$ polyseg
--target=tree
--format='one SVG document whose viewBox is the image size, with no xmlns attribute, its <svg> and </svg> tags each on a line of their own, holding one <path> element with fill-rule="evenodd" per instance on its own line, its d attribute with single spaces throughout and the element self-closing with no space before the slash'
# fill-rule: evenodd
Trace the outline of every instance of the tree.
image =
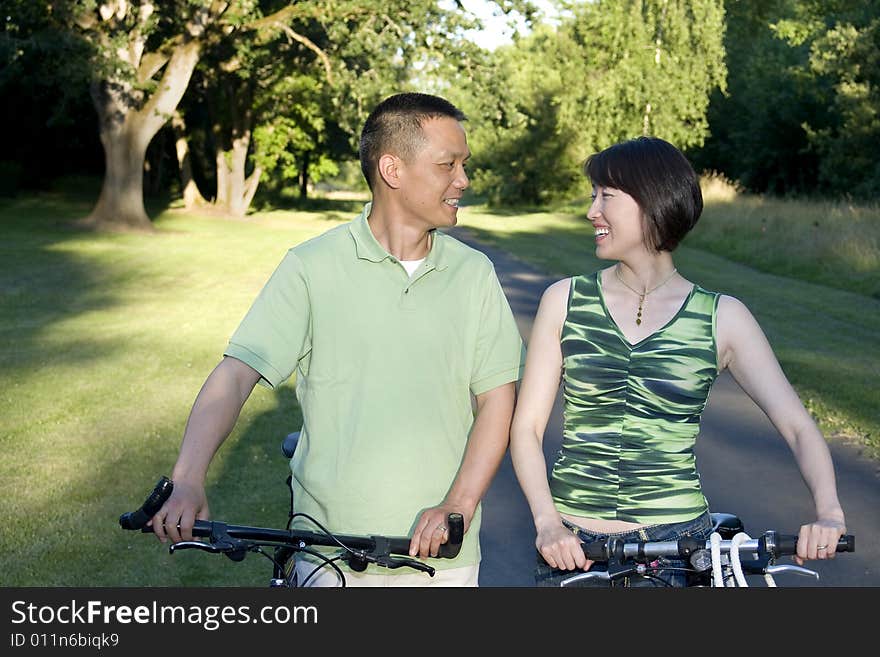
<svg viewBox="0 0 880 657">
<path fill-rule="evenodd" d="M 694 148 L 688 153 L 697 168 L 720 171 L 752 191 L 782 193 L 803 190 L 813 185 L 817 175 L 818 159 L 810 149 L 804 124 L 809 117 L 823 124 L 827 111 L 823 98 L 826 93 L 811 76 L 805 76 L 798 71 L 808 56 L 807 47 L 793 47 L 780 38 L 772 26 L 780 17 L 790 12 L 794 0 L 742 0 L 728 5 L 725 44 L 728 73 L 727 92 L 719 90 L 712 94 L 708 115 L 711 134 L 702 147 Z"/>
<path fill-rule="evenodd" d="M 880 55 L 878 27 L 880 8 L 877 3 L 865 3 L 858 0 L 743 0 L 729 5 L 726 45 L 729 74 L 728 94 L 714 93 L 708 112 L 712 135 L 703 147 L 689 154 L 699 167 L 718 169 L 753 191 L 779 193 L 816 193 L 874 198 L 880 190 L 880 171 L 872 154 L 880 147 Z"/>
<path fill-rule="evenodd" d="M 136 4 L 121 0 L 94 3 L 83 0 L 71 6 L 70 19 L 94 49 L 92 97 L 99 119 L 99 132 L 105 156 L 105 173 L 100 196 L 87 221 L 95 226 L 150 229 L 151 225 L 143 206 L 143 171 L 146 149 L 153 137 L 172 115 L 186 89 L 208 31 L 229 8 L 230 3 L 215 1 L 208 4 L 183 0 L 164 3 L 161 7 L 148 0 Z"/>
<path fill-rule="evenodd" d="M 623 139 L 645 134 L 660 136 L 683 148 L 701 143 L 708 132 L 706 113 L 711 90 L 724 87 L 726 71 L 723 59 L 723 8 L 720 0 L 627 0 L 618 2 L 571 3 L 571 12 L 557 27 L 546 26 L 506 48 L 498 49 L 493 60 L 501 78 L 495 86 L 513 100 L 495 102 L 495 126 L 480 133 L 482 155 L 476 164 L 475 187 L 495 202 L 542 203 L 555 197 L 566 197 L 576 192 L 583 179 L 580 172 L 583 160 L 591 153 Z M 472 88 L 471 96 L 480 97 L 480 91 Z"/>
<path fill-rule="evenodd" d="M 302 197 L 307 193 L 309 181 L 336 172 L 336 161 L 356 157 L 358 133 L 367 113 L 383 95 L 408 88 L 427 89 L 437 72 L 466 62 L 476 47 L 463 38 L 463 31 L 476 25 L 475 17 L 460 8 L 447 6 L 432 0 L 387 0 L 377 12 L 375 2 L 327 3 L 313 14 L 297 16 L 288 21 L 261 19 L 253 38 L 244 40 L 238 30 L 232 30 L 204 56 L 197 72 L 199 93 L 186 103 L 196 113 L 198 104 L 211 109 L 200 113 L 211 124 L 211 141 L 217 153 L 215 163 L 217 187 L 215 207 L 241 217 L 245 212 L 262 175 L 269 174 L 276 189 L 295 179 Z M 504 9 L 527 9 L 524 2 L 507 2 Z"/>
<path fill-rule="evenodd" d="M 58 176 L 73 170 L 79 173 L 100 173 L 101 161 L 95 154 L 100 152 L 94 112 L 88 91 L 91 51 L 89 45 L 70 32 L 58 15 L 57 7 L 63 7 L 63 3 L 36 3 L 29 0 L 4 0 L 0 14 L 0 97 L 4 98 L 0 110 L 0 118 L 6 128 L 0 162 L 0 191 L 13 194 L 20 188 L 41 188 Z"/>
<path fill-rule="evenodd" d="M 773 29 L 793 48 L 809 46 L 809 57 L 797 68 L 800 74 L 815 81 L 818 88 L 825 91 L 823 100 L 829 111 L 821 122 L 808 115 L 803 125 L 809 144 L 819 158 L 818 183 L 821 189 L 841 195 L 875 199 L 880 191 L 880 165 L 874 155 L 880 147 L 880 5 L 852 0 L 804 0 L 794 5 L 791 16 L 777 22 Z"/>
<path fill-rule="evenodd" d="M 462 39 L 462 30 L 475 24 L 459 3 L 389 1 L 380 5 L 362 0 L 326 0 L 310 2 L 271 0 L 61 0 L 49 4 L 10 0 L 10 16 L 24 15 L 35 6 L 51 17 L 50 21 L 88 53 L 91 95 L 98 118 L 98 130 L 104 153 L 104 177 L 100 195 L 87 221 L 100 227 L 148 229 L 152 228 L 143 206 L 144 158 L 152 138 L 175 116 L 176 139 L 181 161 L 189 157 L 190 170 L 198 155 L 184 137 L 191 119 L 177 110 L 200 58 L 231 39 L 269 49 L 281 36 L 320 57 L 333 50 L 346 61 L 343 72 L 359 57 L 354 51 L 381 59 L 374 77 L 370 62 L 359 62 L 361 77 L 342 87 L 358 91 L 333 105 L 339 116 L 335 123 L 350 136 L 354 116 L 362 120 L 372 81 L 395 78 L 385 72 L 413 61 L 409 54 L 423 50 L 436 59 L 455 52 L 454 48 L 445 53 L 440 50 Z M 252 107 L 229 115 L 230 121 L 213 137 L 225 156 L 214 159 L 221 188 L 214 200 L 224 197 L 237 208 L 246 208 L 258 178 L 234 191 L 239 180 L 241 165 L 253 155 L 252 134 L 258 118 Z M 301 179 L 305 181 L 328 164 L 324 144 L 300 153 Z M 246 92 L 257 104 L 263 89 L 249 73 L 238 81 Z M 192 182 L 199 177 L 195 172 L 183 187 L 191 203 L 199 200 Z M 525 0 L 508 0 L 498 3 L 507 7 L 524 6 Z M 305 34 L 311 29 L 323 39 L 320 47 Z M 339 38 L 356 34 L 363 41 L 344 44 Z M 312 134 L 321 129 L 312 124 Z"/>
<path fill-rule="evenodd" d="M 88 219 L 91 224 L 104 227 L 152 229 L 143 206 L 143 165 L 147 146 L 158 131 L 173 115 L 186 89 L 203 50 L 232 32 L 258 34 L 280 30 L 285 25 L 303 16 L 317 16 L 324 10 L 321 3 L 267 2 L 275 11 L 264 13 L 256 0 L 203 1 L 197 0 L 170 0 L 160 3 L 149 0 L 140 0 L 137 4 L 124 0 L 107 0 L 97 4 L 91 0 L 80 0 L 64 5 L 67 21 L 94 48 L 92 96 L 99 117 L 101 141 L 105 152 L 105 173 L 101 194 Z M 348 4 L 328 2 L 332 6 Z"/>
</svg>

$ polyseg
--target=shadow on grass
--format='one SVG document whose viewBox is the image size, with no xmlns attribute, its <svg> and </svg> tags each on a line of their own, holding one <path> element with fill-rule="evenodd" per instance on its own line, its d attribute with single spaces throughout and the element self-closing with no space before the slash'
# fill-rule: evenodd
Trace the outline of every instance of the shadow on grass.
<svg viewBox="0 0 880 657">
<path fill-rule="evenodd" d="M 273 399 L 273 407 L 254 414 L 247 413 L 247 405 L 238 423 L 240 430 L 223 445 L 211 468 L 207 492 L 213 518 L 230 523 L 284 529 L 287 523 L 290 495 L 286 480 L 290 472 L 288 459 L 281 452 L 282 439 L 289 433 L 301 429 L 301 415 L 292 387 L 285 385 L 276 390 L 256 389 L 252 395 L 270 395 Z M 246 563 L 236 564 L 223 557 L 199 553 L 176 568 L 183 586 L 214 586 L 222 584 L 233 586 L 267 586 L 272 572 L 272 565 L 266 558 L 255 554 L 248 557 Z"/>
<path fill-rule="evenodd" d="M 350 198 L 316 198 L 298 199 L 284 198 L 277 196 L 263 198 L 258 204 L 254 204 L 253 211 L 268 212 L 277 210 L 311 212 L 319 214 L 323 213 L 322 218 L 339 219 L 331 213 L 355 214 L 359 213 L 368 199 Z"/>
<path fill-rule="evenodd" d="M 533 207 L 502 207 L 483 205 L 479 205 L 479 212 L 482 214 L 503 217 L 511 216 L 526 217 L 530 214 L 540 214 L 548 212 L 547 208 Z M 468 208 L 471 204 L 464 203 L 461 208 Z"/>
<path fill-rule="evenodd" d="M 63 508 L 48 507 L 34 530 L 43 534 L 44 547 L 53 555 L 69 553 L 67 559 L 54 557 L 45 565 L 33 551 L 17 561 L 31 583 L 53 582 L 65 586 L 267 586 L 273 567 L 265 557 L 253 553 L 239 564 L 223 556 L 190 550 L 169 554 L 167 545 L 159 545 L 153 537 L 119 529 L 118 516 L 139 506 L 162 474 L 168 475 L 177 454 L 177 441 L 172 448 L 152 449 L 147 453 L 136 447 L 126 448 L 95 464 L 94 468 L 64 482 Z M 212 518 L 233 524 L 285 528 L 288 516 L 289 492 L 285 482 L 290 468 L 280 449 L 284 435 L 301 427 L 299 408 L 289 385 L 275 391 L 255 390 L 254 395 L 271 395 L 268 409 L 263 401 L 261 411 L 247 411 L 254 400 L 246 404 L 235 433 L 221 446 L 208 473 L 207 493 Z M 91 528 L 79 541 L 61 539 L 84 528 Z M 65 531 L 67 525 L 72 525 L 70 534 Z"/>
<path fill-rule="evenodd" d="M 288 459 L 281 452 L 282 439 L 289 433 L 301 429 L 301 414 L 291 386 L 284 386 L 271 392 L 258 387 L 252 395 L 272 395 L 273 407 L 253 414 L 247 412 L 247 403 L 238 424 L 239 429 L 221 448 L 209 472 L 207 491 L 212 518 L 229 523 L 282 529 L 286 527 L 290 498 L 286 480 L 290 472 Z M 174 561 L 173 585 L 192 586 L 267 586 L 272 572 L 272 563 L 262 555 L 252 554 L 240 565 L 220 556 L 198 553 Z"/>
<path fill-rule="evenodd" d="M 0 335 L 11 348 L 0 351 L 0 370 L 37 367 L 43 362 L 71 362 L 87 360 L 125 346 L 96 338 L 92 344 L 79 344 L 74 350 L 68 343 L 51 349 L 41 337 L 49 327 L 72 316 L 111 307 L 118 302 L 112 275 L 80 256 L 77 250 L 65 248 L 65 243 L 95 234 L 76 226 L 76 222 L 91 210 L 94 200 L 83 195 L 72 198 L 49 193 L 39 196 L 5 199 L 0 204 L 0 228 L 4 235 L 0 250 Z M 152 211 L 161 211 L 162 201 L 152 203 Z"/>
</svg>

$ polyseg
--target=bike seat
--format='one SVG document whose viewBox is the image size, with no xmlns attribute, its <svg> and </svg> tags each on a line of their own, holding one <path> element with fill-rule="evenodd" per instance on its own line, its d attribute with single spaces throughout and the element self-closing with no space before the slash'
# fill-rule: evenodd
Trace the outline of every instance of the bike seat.
<svg viewBox="0 0 880 657">
<path fill-rule="evenodd" d="M 737 534 L 744 531 L 744 526 L 740 518 L 735 515 L 727 513 L 720 512 L 710 514 L 714 530 L 720 535 L 723 540 L 731 540 Z"/>
<path fill-rule="evenodd" d="M 282 452 L 287 458 L 291 458 L 295 451 L 301 433 L 298 431 L 288 434 L 282 442 Z"/>
</svg>

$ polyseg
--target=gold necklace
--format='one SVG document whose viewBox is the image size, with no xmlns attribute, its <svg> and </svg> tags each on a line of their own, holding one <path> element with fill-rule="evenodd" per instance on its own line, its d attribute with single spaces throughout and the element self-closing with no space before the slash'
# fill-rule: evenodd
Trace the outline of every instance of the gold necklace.
<svg viewBox="0 0 880 657">
<path fill-rule="evenodd" d="M 674 268 L 673 269 L 669 276 L 660 283 L 649 290 L 645 290 L 644 292 L 639 292 L 626 283 L 619 272 L 620 265 L 618 264 L 614 269 L 618 280 L 627 288 L 639 296 L 639 304 L 636 319 L 636 324 L 640 325 L 642 316 L 643 302 L 648 295 L 662 286 L 670 280 L 675 274 L 678 269 Z"/>
</svg>

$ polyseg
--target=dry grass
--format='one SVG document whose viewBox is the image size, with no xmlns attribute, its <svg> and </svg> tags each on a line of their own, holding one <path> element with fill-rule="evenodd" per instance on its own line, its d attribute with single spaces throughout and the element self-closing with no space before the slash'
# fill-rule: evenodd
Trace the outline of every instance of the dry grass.
<svg viewBox="0 0 880 657">
<path fill-rule="evenodd" d="M 880 205 L 859 205 L 836 201 L 782 199 L 746 194 L 721 176 L 716 174 L 703 177 L 705 208 L 703 217 L 684 243 L 689 246 L 703 249 L 769 273 L 787 276 L 873 297 L 880 298 Z"/>
</svg>

